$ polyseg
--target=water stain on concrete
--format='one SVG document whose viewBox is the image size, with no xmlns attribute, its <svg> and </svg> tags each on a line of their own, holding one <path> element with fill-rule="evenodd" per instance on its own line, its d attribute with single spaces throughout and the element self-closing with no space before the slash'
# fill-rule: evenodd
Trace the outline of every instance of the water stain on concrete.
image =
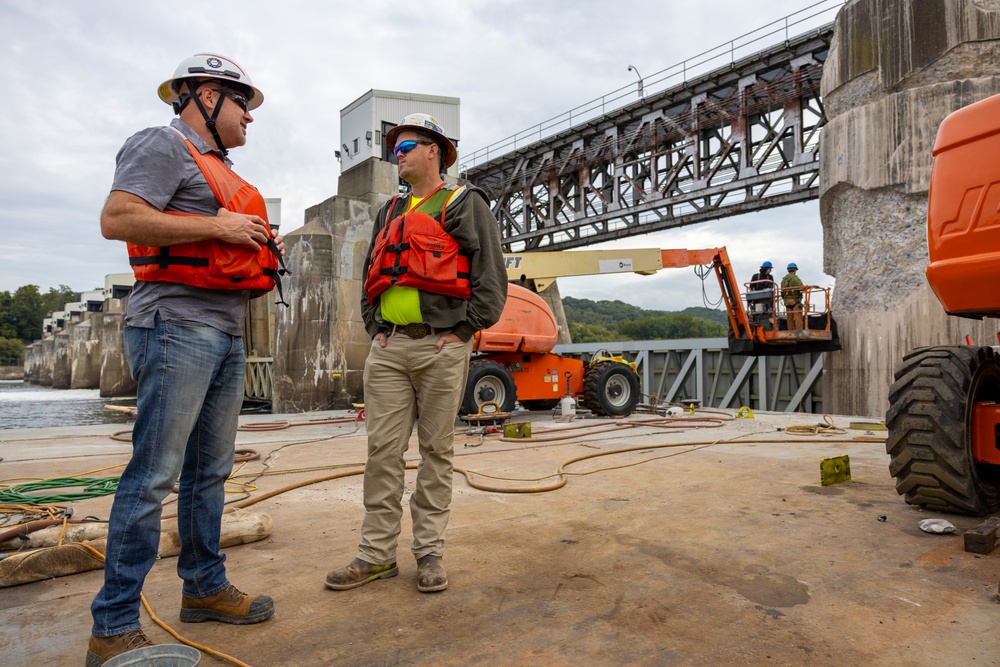
<svg viewBox="0 0 1000 667">
<path fill-rule="evenodd" d="M 779 607 L 790 607 L 809 602 L 808 586 L 791 576 L 771 572 L 764 566 L 751 565 L 746 568 L 742 577 L 729 582 L 736 591 L 748 599 L 766 608 Z"/>
</svg>

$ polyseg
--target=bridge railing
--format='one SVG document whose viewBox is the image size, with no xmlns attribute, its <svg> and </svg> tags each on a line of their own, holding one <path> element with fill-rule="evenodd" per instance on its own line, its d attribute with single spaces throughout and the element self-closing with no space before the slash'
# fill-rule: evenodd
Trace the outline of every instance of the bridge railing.
<svg viewBox="0 0 1000 667">
<path fill-rule="evenodd" d="M 777 35 L 783 35 L 786 42 L 791 35 L 825 23 L 829 23 L 846 0 L 820 0 L 800 10 L 657 72 L 647 77 L 628 84 L 531 127 L 462 156 L 460 171 L 463 175 L 470 169 L 519 148 L 606 114 L 626 105 L 625 100 L 640 99 L 652 92 L 659 92 L 686 81 L 690 77 L 699 75 L 765 48 L 764 41 L 773 44 Z"/>
</svg>

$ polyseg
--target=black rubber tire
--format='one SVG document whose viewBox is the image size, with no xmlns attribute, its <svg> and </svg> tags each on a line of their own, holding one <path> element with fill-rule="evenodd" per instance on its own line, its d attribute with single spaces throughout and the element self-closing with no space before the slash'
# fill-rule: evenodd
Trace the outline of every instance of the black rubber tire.
<svg viewBox="0 0 1000 667">
<path fill-rule="evenodd" d="M 554 409 L 559 404 L 561 399 L 557 398 L 555 399 L 523 400 L 521 402 L 522 407 L 531 411 L 546 411 Z"/>
<path fill-rule="evenodd" d="M 640 400 L 640 385 L 638 376 L 628 365 L 615 361 L 604 361 L 587 367 L 584 377 L 584 393 L 583 406 L 596 414 L 617 417 L 625 416 L 632 413 Z"/>
<path fill-rule="evenodd" d="M 972 455 L 971 421 L 974 403 L 989 400 L 1000 401 L 1000 360 L 991 347 L 929 347 L 914 350 L 906 355 L 894 374 L 895 381 L 890 388 L 886 425 L 889 431 L 886 449 L 891 458 L 889 471 L 896 481 L 896 490 L 910 504 L 937 511 L 982 516 L 1000 510 L 1000 466 L 974 463 Z"/>
<path fill-rule="evenodd" d="M 488 360 L 471 362 L 460 414 L 477 414 L 482 403 L 493 401 L 499 404 L 501 412 L 512 412 L 517 399 L 515 384 L 509 372 L 497 362 Z"/>
</svg>

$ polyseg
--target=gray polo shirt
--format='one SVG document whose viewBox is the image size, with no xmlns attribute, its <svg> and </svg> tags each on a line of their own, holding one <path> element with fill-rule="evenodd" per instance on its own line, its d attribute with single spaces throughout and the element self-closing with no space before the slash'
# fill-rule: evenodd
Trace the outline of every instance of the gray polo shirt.
<svg viewBox="0 0 1000 667">
<path fill-rule="evenodd" d="M 156 127 L 140 131 L 127 140 L 117 155 L 117 164 L 112 189 L 136 195 L 160 211 L 175 211 L 215 216 L 220 205 L 180 136 L 171 127 Z M 129 299 L 125 322 L 132 327 L 152 328 L 157 312 L 164 321 L 184 321 L 201 323 L 235 336 L 242 336 L 246 309 L 250 292 L 246 290 L 212 290 L 175 283 L 138 281 Z M 193 130 L 176 117 L 170 125 L 178 130 L 204 155 L 212 150 Z M 216 152 L 231 167 L 231 162 Z"/>
</svg>

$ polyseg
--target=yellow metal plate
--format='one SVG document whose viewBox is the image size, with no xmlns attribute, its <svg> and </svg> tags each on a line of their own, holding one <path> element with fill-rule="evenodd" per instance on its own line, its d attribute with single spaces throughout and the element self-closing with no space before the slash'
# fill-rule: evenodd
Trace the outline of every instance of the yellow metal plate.
<svg viewBox="0 0 1000 667">
<path fill-rule="evenodd" d="M 821 482 L 822 486 L 828 486 L 849 481 L 851 481 L 849 455 L 843 455 L 836 457 L 821 459 L 820 464 L 820 468 Z"/>
<path fill-rule="evenodd" d="M 508 423 L 503 425 L 503 436 L 507 438 L 531 438 L 531 422 L 523 422 L 521 423 Z"/>
</svg>

